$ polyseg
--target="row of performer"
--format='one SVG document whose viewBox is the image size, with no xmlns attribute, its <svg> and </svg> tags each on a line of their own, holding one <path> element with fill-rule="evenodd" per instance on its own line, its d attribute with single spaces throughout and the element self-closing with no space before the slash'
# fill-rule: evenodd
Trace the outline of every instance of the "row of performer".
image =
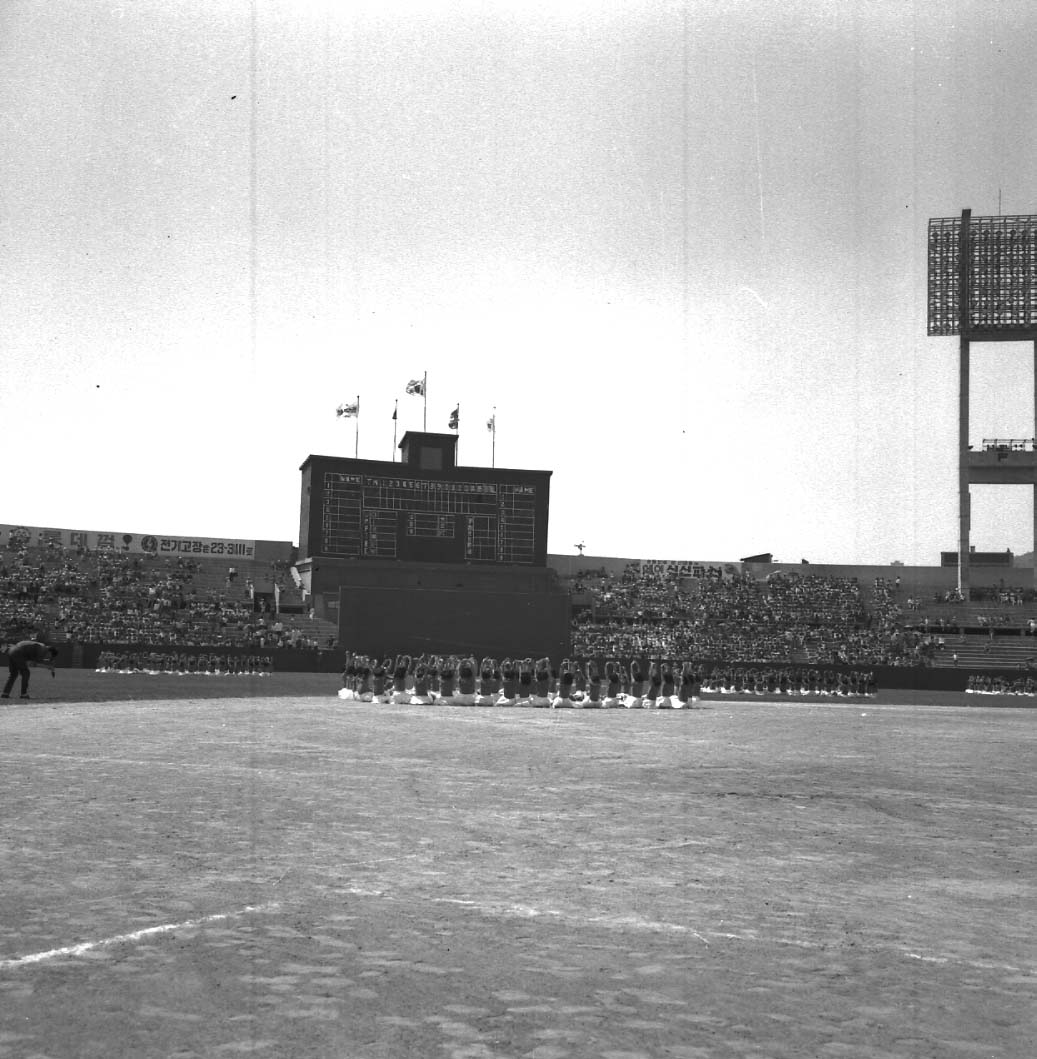
<svg viewBox="0 0 1037 1059">
<path fill-rule="evenodd" d="M 99 654 L 96 668 L 96 672 L 143 673 L 156 674 L 160 673 L 181 675 L 192 674 L 217 675 L 265 675 L 273 672 L 272 656 L 208 653 L 166 652 L 118 652 L 105 650 Z"/>
<path fill-rule="evenodd" d="M 507 659 L 425 656 L 415 657 L 405 654 L 380 659 L 348 653 L 338 696 L 345 700 L 408 704 L 448 703 L 458 705 L 599 708 L 693 708 L 703 693 L 740 694 L 875 696 L 874 674 L 802 668 L 724 668 L 705 673 L 702 666 L 691 661 L 667 662 L 574 661 L 566 658 L 557 666 L 548 658 Z"/>
<path fill-rule="evenodd" d="M 1013 679 L 1005 676 L 977 675 L 971 675 L 968 679 L 965 693 L 976 694 L 1024 695 L 1031 696 L 1037 695 L 1037 681 L 1030 675 Z"/>
</svg>

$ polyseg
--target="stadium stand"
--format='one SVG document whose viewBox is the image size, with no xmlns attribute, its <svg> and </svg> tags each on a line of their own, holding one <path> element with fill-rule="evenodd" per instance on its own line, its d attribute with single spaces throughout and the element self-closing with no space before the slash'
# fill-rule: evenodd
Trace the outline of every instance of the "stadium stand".
<svg viewBox="0 0 1037 1059">
<path fill-rule="evenodd" d="M 336 644 L 337 628 L 308 612 L 287 566 L 238 559 L 231 569 L 225 559 L 170 557 L 73 549 L 52 543 L 44 546 L 11 548 L 0 555 L 0 598 L 3 604 L 3 638 L 10 641 L 38 634 L 53 642 L 257 648 L 328 648 Z"/>
<path fill-rule="evenodd" d="M 1005 583 L 976 590 L 972 601 L 964 603 L 953 590 L 937 592 L 889 578 L 840 577 L 804 571 L 740 569 L 736 567 L 639 560 L 581 570 L 568 580 L 572 609 L 572 655 L 583 658 L 621 657 L 692 658 L 728 667 L 741 663 L 789 666 L 918 666 L 1037 670 L 1037 592 Z M 0 551 L 0 632 L 7 643 L 36 635 L 55 643 L 251 649 L 329 649 L 337 646 L 337 626 L 312 612 L 296 572 L 288 561 L 172 556 L 72 548 L 53 541 L 34 544 L 19 541 Z"/>
<path fill-rule="evenodd" d="M 661 657 L 695 657 L 721 662 L 893 665 L 925 665 L 931 660 L 932 640 L 926 634 L 904 626 L 894 584 L 877 579 L 869 591 L 863 591 L 857 579 L 775 571 L 762 578 L 709 566 L 699 578 L 682 575 L 692 564 L 655 565 L 632 561 L 618 578 L 603 571 L 583 572 L 573 585 L 573 651 L 577 656 L 642 654 Z"/>
</svg>

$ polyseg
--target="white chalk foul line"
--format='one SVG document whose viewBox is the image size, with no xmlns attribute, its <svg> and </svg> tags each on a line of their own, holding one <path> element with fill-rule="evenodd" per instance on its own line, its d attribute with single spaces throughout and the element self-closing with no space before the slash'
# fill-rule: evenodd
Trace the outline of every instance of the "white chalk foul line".
<svg viewBox="0 0 1037 1059">
<path fill-rule="evenodd" d="M 234 912 L 214 914 L 180 922 L 151 927 L 90 942 L 86 942 L 26 955 L 20 957 L 0 960 L 0 969 L 14 968 L 37 963 L 63 956 L 75 957 L 96 949 L 118 944 L 131 943 L 150 936 L 199 927 L 211 923 L 240 917 L 249 914 L 273 910 L 280 906 L 275 902 L 256 906 L 247 906 Z"/>
<path fill-rule="evenodd" d="M 634 915 L 623 916 L 587 915 L 555 909 L 500 902 L 441 896 L 426 898 L 431 903 L 466 907 L 489 916 L 524 918 L 553 918 L 576 926 L 591 925 L 614 929 L 624 929 L 689 936 L 709 948 L 711 940 L 730 941 L 796 948 L 811 951 L 823 951 L 830 947 L 828 942 L 762 934 L 756 931 L 733 932 L 716 929 L 697 930 L 685 924 L 645 919 Z M 964 956 L 924 954 L 912 951 L 901 945 L 877 943 L 874 951 L 883 950 L 920 962 L 939 965 L 962 964 L 981 969 L 1032 975 L 1035 967 L 972 959 Z M 399 896 L 391 891 L 348 886 L 343 892 L 354 895 L 393 899 Z"/>
</svg>

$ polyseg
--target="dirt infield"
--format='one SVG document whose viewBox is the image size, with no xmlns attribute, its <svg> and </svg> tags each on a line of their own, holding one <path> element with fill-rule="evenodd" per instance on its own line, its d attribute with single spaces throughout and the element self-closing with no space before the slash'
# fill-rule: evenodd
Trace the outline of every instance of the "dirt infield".
<svg viewBox="0 0 1037 1059">
<path fill-rule="evenodd" d="M 0 865 L 0 1057 L 270 1056 L 402 1059 L 724 1057 L 1018 1057 L 1037 1056 L 1037 976 L 1033 767 L 1037 722 L 1034 711 L 875 703 L 830 705 L 715 702 L 692 712 L 495 710 L 340 703 L 323 677 L 324 697 L 288 693 L 289 681 L 227 679 L 243 698 L 204 698 L 220 678 L 186 678 L 177 699 L 101 701 L 120 678 L 84 674 L 80 702 L 42 698 L 75 685 L 61 671 L 32 701 L 0 707 Z"/>
</svg>

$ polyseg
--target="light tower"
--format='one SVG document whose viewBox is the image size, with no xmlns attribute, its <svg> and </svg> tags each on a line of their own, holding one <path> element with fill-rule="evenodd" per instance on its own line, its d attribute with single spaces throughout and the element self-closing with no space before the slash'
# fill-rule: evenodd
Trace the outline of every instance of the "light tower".
<svg viewBox="0 0 1037 1059">
<path fill-rule="evenodd" d="M 928 336 L 959 336 L 959 499 L 958 588 L 965 600 L 970 597 L 969 559 L 970 549 L 970 484 L 1029 485 L 1034 493 L 1034 550 L 1037 557 L 1037 325 L 1037 216 L 971 217 L 971 210 L 963 210 L 960 218 L 930 218 L 928 234 Z M 1024 439 L 986 438 L 979 452 L 969 446 L 969 359 L 971 342 L 1033 341 L 1034 375 L 1034 436 Z M 1037 586 L 1037 562 L 1033 571 Z"/>
</svg>

